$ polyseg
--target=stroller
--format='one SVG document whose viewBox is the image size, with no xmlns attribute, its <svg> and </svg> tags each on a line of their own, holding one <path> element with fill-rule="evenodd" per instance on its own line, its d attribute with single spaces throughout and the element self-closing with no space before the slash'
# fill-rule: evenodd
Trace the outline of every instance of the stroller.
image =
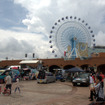
<svg viewBox="0 0 105 105">
<path fill-rule="evenodd" d="M 6 95 L 10 95 L 10 89 L 8 89 L 4 88 L 3 94 Z"/>
</svg>

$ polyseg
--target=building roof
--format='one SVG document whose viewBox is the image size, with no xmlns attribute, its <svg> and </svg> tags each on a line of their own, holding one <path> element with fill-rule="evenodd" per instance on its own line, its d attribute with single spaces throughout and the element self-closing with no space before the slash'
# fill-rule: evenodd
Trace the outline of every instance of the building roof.
<svg viewBox="0 0 105 105">
<path fill-rule="evenodd" d="M 105 53 L 105 48 L 101 48 L 95 47 L 97 48 L 88 48 L 88 54 L 90 57 L 92 53 Z"/>
<path fill-rule="evenodd" d="M 30 64 L 39 62 L 39 60 L 24 60 L 18 63 L 22 64 Z"/>
<path fill-rule="evenodd" d="M 105 46 L 94 46 L 94 48 L 103 49 L 105 49 Z"/>
</svg>

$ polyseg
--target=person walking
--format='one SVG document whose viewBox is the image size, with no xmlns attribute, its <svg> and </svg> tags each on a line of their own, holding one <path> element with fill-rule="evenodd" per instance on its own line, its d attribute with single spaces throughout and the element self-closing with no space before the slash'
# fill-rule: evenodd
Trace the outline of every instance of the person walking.
<svg viewBox="0 0 105 105">
<path fill-rule="evenodd" d="M 15 82 L 16 85 L 14 93 L 15 92 L 16 94 L 17 88 L 20 94 L 21 91 L 20 90 L 19 79 L 18 77 L 16 80 L 16 84 Z"/>
<path fill-rule="evenodd" d="M 5 80 L 6 88 L 5 86 L 6 90 L 10 89 L 10 95 L 11 93 L 12 81 L 12 79 L 8 72 L 6 72 L 6 76 Z"/>
<path fill-rule="evenodd" d="M 93 92 L 91 89 L 92 87 L 93 89 L 95 81 L 93 74 L 91 72 L 90 76 L 90 97 L 89 97 L 91 102 L 92 101 L 93 101 L 94 90 Z"/>
</svg>

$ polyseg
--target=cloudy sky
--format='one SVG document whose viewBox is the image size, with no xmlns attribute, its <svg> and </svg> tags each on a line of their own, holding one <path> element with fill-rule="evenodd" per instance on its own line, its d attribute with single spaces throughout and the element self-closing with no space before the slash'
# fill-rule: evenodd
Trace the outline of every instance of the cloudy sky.
<svg viewBox="0 0 105 105">
<path fill-rule="evenodd" d="M 1 60 L 6 58 L 7 56 L 9 60 L 10 59 L 23 59 L 26 52 L 28 54 L 28 58 L 32 58 L 32 53 L 35 53 L 35 58 L 49 58 L 53 57 L 53 53 L 52 55 L 51 50 L 49 47 L 48 38 L 51 28 L 56 21 L 62 17 L 69 16 L 76 16 L 81 18 L 85 20 L 92 28 L 96 37 L 96 45 L 105 45 L 105 0 L 0 0 L 0 58 Z"/>
</svg>

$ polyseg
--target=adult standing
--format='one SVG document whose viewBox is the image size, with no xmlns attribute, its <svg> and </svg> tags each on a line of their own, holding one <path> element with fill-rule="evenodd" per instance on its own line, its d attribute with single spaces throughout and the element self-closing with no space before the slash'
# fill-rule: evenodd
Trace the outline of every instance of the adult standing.
<svg viewBox="0 0 105 105">
<path fill-rule="evenodd" d="M 94 78 L 93 74 L 91 72 L 90 77 L 90 98 L 89 96 L 90 100 L 90 101 L 94 101 L 93 100 L 94 91 L 91 90 L 92 87 L 93 89 L 95 81 Z"/>
<path fill-rule="evenodd" d="M 6 85 L 6 89 L 10 89 L 10 95 L 11 93 L 12 81 L 11 77 L 7 71 L 6 73 L 5 83 Z"/>
<path fill-rule="evenodd" d="M 100 73 L 101 78 L 102 76 L 102 82 L 101 80 L 102 83 L 103 88 L 104 86 L 104 75 L 101 71 Z"/>
<path fill-rule="evenodd" d="M 96 76 L 96 84 L 92 89 L 91 87 L 91 91 L 95 91 L 96 93 L 96 101 L 104 101 L 104 91 L 102 83 L 102 77 L 100 76 Z"/>
</svg>

